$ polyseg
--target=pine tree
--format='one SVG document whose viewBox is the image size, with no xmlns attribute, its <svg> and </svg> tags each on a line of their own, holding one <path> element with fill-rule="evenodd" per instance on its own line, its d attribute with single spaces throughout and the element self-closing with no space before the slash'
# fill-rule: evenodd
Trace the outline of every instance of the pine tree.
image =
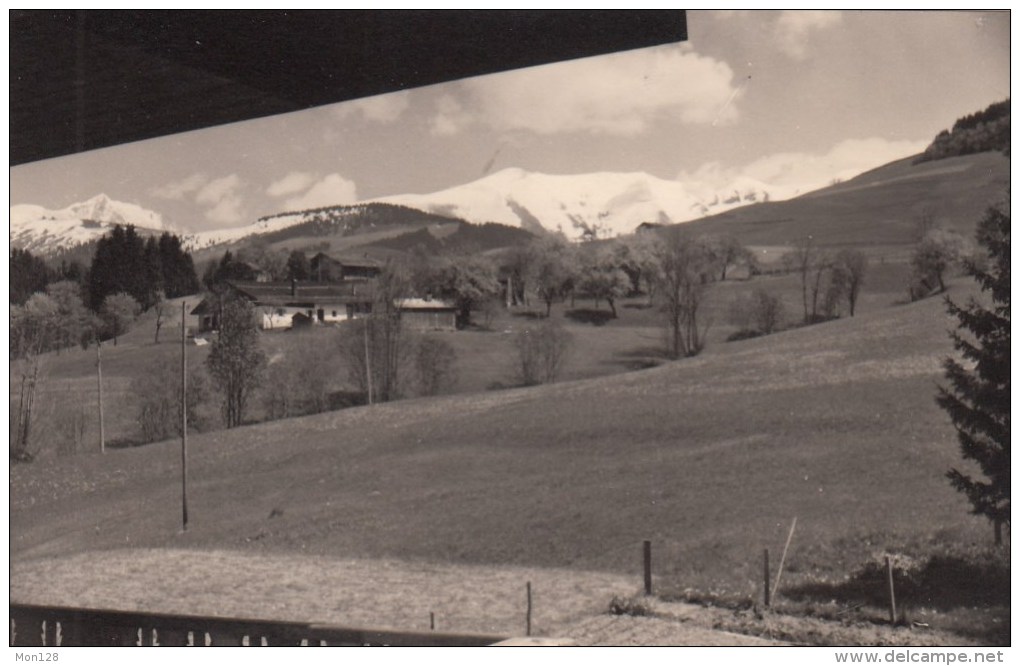
<svg viewBox="0 0 1020 666">
<path fill-rule="evenodd" d="M 165 274 L 162 257 L 156 237 L 151 236 L 144 242 L 143 257 L 143 276 L 139 276 L 144 279 L 144 299 L 141 303 L 143 310 L 149 310 L 159 300 L 165 298 L 166 288 Z"/>
<path fill-rule="evenodd" d="M 11 250 L 9 261 L 10 289 L 9 299 L 12 304 L 24 304 L 33 293 L 43 291 L 53 278 L 52 272 L 41 258 L 32 255 L 29 251 L 15 248 Z"/>
<path fill-rule="evenodd" d="M 978 283 L 983 292 L 990 292 L 992 305 L 988 307 L 972 298 L 962 307 L 946 299 L 948 312 L 959 320 L 959 330 L 952 333 L 954 345 L 965 360 L 947 359 L 943 367 L 950 387 L 940 387 L 937 402 L 949 415 L 957 431 L 963 458 L 975 462 L 984 478 L 974 478 L 954 468 L 947 473 L 951 485 L 969 498 L 974 514 L 987 517 L 994 526 L 996 544 L 1002 544 L 1002 524 L 1010 525 L 1010 217 L 1008 203 L 1002 206 L 990 208 L 978 226 L 977 241 L 988 251 L 988 263 L 969 261 L 966 270 Z"/>
</svg>

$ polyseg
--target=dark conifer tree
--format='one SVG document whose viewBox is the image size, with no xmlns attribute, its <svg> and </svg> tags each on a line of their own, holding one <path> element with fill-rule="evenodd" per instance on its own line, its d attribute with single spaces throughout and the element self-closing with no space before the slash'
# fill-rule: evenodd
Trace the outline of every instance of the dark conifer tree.
<svg viewBox="0 0 1020 666">
<path fill-rule="evenodd" d="M 165 296 L 164 270 L 157 240 L 153 235 L 144 242 L 142 276 L 145 283 L 144 300 L 138 301 L 143 309 L 148 311 L 160 296 Z"/>
<path fill-rule="evenodd" d="M 963 458 L 974 462 L 984 478 L 977 478 L 954 468 L 946 474 L 953 486 L 970 499 L 973 513 L 987 517 L 994 526 L 996 544 L 1002 544 L 1002 525 L 1010 525 L 1010 219 L 1008 204 L 990 209 L 978 225 L 977 240 L 988 252 L 988 263 L 972 261 L 967 264 L 968 273 L 976 279 L 983 292 L 990 293 L 991 305 L 985 305 L 972 298 L 966 305 L 960 306 L 947 299 L 947 310 L 960 321 L 958 330 L 952 333 L 954 345 L 965 360 L 948 359 L 944 365 L 949 387 L 940 387 L 937 403 L 949 414 L 957 431 Z"/>
<path fill-rule="evenodd" d="M 28 251 L 15 248 L 10 253 L 10 292 L 9 297 L 10 303 L 21 305 L 25 303 L 33 293 L 43 291 L 53 278 L 52 272 L 41 258 L 34 256 Z"/>
<path fill-rule="evenodd" d="M 295 250 L 290 253 L 287 263 L 287 277 L 291 280 L 309 280 L 311 271 L 309 259 L 305 253 L 299 250 Z"/>
<path fill-rule="evenodd" d="M 124 249 L 120 257 L 120 265 L 117 277 L 121 284 L 122 290 L 128 293 L 144 308 L 148 306 L 152 289 L 148 279 L 148 272 L 145 262 L 145 242 L 138 234 L 134 227 L 129 225 L 125 230 Z"/>
</svg>

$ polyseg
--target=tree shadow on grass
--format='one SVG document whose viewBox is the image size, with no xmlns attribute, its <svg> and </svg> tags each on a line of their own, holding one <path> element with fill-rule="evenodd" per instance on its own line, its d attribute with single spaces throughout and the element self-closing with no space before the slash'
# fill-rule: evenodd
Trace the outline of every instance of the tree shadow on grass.
<svg viewBox="0 0 1020 666">
<path fill-rule="evenodd" d="M 521 310 L 511 311 L 511 315 L 516 318 L 521 318 L 529 320 L 537 320 L 546 319 L 545 311 Z"/>
<path fill-rule="evenodd" d="M 669 360 L 670 360 L 664 349 L 657 347 L 642 347 L 616 353 L 611 361 L 607 362 L 616 365 L 621 365 L 628 370 L 638 370 L 656 367 Z"/>
<path fill-rule="evenodd" d="M 602 326 L 614 319 L 613 314 L 609 311 L 590 309 L 575 309 L 564 312 L 565 317 L 571 320 L 579 323 L 590 324 L 597 326 Z"/>
<path fill-rule="evenodd" d="M 897 602 L 945 611 L 961 608 L 988 607 L 1000 606 L 1008 608 L 1010 604 L 1010 568 L 1008 562 L 996 557 L 978 558 L 964 558 L 954 555 L 935 555 L 920 565 L 894 568 L 893 580 Z M 865 604 L 883 608 L 889 600 L 888 576 L 884 562 L 869 562 L 848 579 L 839 583 L 815 582 L 804 584 L 784 590 L 784 596 L 794 600 L 834 600 L 851 604 Z"/>
</svg>

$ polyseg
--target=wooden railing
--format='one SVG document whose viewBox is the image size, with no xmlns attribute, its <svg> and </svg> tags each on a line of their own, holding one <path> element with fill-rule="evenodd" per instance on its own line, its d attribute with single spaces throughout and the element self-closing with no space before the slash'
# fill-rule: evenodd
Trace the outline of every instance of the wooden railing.
<svg viewBox="0 0 1020 666">
<path fill-rule="evenodd" d="M 450 634 L 434 632 L 412 632 L 351 628 L 323 624 L 198 616 L 160 614 L 19 604 L 10 604 L 10 645 L 15 646 L 240 646 L 244 645 L 257 646 L 485 646 L 505 641 L 506 637 L 472 634 Z"/>
</svg>

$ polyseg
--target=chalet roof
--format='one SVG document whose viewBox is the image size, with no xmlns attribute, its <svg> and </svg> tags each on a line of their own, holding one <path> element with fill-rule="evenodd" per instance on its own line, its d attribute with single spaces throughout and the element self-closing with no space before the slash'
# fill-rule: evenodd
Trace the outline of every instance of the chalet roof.
<svg viewBox="0 0 1020 666">
<path fill-rule="evenodd" d="M 432 299 L 418 298 L 406 298 L 397 300 L 396 304 L 399 310 L 422 310 L 445 311 L 452 311 L 457 310 L 455 306 L 444 301 Z"/>
<path fill-rule="evenodd" d="M 292 282 L 235 282 L 227 282 L 229 288 L 259 305 L 292 305 L 301 306 L 342 304 L 367 301 L 372 299 L 364 287 L 364 281 L 349 281 L 340 283 Z"/>
<path fill-rule="evenodd" d="M 324 253 L 320 252 L 311 258 L 310 263 L 314 266 L 321 262 L 325 262 L 330 265 L 334 265 L 352 268 L 380 268 L 381 266 L 379 262 L 373 259 L 366 257 L 357 257 L 343 256 L 336 258 L 330 256 Z"/>
<path fill-rule="evenodd" d="M 198 305 L 191 310 L 189 314 L 194 315 L 201 315 L 208 314 L 214 311 L 213 307 L 213 303 L 207 295 Z"/>
</svg>

